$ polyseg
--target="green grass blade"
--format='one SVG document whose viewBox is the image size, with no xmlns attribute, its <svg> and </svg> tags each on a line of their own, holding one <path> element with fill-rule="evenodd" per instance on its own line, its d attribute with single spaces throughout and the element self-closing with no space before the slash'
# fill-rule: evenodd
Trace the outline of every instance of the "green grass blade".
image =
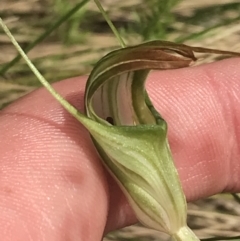
<svg viewBox="0 0 240 241">
<path fill-rule="evenodd" d="M 41 35 L 35 40 L 29 44 L 26 48 L 23 49 L 25 53 L 28 53 L 34 47 L 39 43 L 41 42 L 48 36 L 57 28 L 62 24 L 68 19 L 82 7 L 90 0 L 83 0 L 72 8 L 64 15 L 57 21 L 52 25 Z M 15 58 L 4 66 L 0 71 L 0 75 L 2 75 L 2 76 L 13 66 L 21 59 L 21 55 L 19 53 Z"/>
</svg>

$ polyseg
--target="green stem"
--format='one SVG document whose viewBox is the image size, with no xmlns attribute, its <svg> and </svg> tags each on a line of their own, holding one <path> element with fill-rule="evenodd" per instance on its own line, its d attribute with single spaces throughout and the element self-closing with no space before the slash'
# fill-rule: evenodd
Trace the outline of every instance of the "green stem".
<svg viewBox="0 0 240 241">
<path fill-rule="evenodd" d="M 59 101 L 65 109 L 83 124 L 83 125 L 88 126 L 87 123 L 90 122 L 90 123 L 93 121 L 81 113 L 74 107 L 69 103 L 52 88 L 52 87 L 41 74 L 29 59 L 27 55 L 25 54 L 23 50 L 17 42 L 7 27 L 4 23 L 2 19 L 0 17 L 0 27 L 1 25 L 4 31 L 10 39 L 11 41 L 18 51 L 20 56 L 24 59 L 29 67 L 42 84 L 52 95 L 55 99 Z"/>
<path fill-rule="evenodd" d="M 115 27 L 112 22 L 108 16 L 106 12 L 103 8 L 99 0 L 94 0 L 95 2 L 95 3 L 104 17 L 109 26 L 114 34 L 118 40 L 122 48 L 126 47 L 126 45 L 123 40 L 122 38 Z"/>
<path fill-rule="evenodd" d="M 176 233 L 171 236 L 171 241 L 199 241 L 198 237 L 197 237 L 189 227 L 185 226 L 183 227 Z"/>
</svg>

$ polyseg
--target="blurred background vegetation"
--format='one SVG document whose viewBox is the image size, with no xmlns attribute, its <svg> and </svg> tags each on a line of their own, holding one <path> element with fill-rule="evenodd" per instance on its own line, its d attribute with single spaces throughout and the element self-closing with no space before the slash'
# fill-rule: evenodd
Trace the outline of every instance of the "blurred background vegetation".
<svg viewBox="0 0 240 241">
<path fill-rule="evenodd" d="M 148 40 L 159 39 L 216 48 L 236 51 L 240 49 L 240 1 L 224 0 L 220 1 L 214 0 L 203 0 L 199 1 L 181 0 L 102 0 L 103 5 L 128 45 L 136 44 Z M 115 48 L 119 48 L 119 44 L 92 0 L 80 9 L 29 52 L 29 56 L 38 68 L 50 82 L 57 81 L 62 79 L 89 73 L 98 59 Z M 0 15 L 5 21 L 22 47 L 27 47 L 77 4 L 81 0 L 1 0 L 0 7 Z M 16 56 L 16 51 L 0 28 L 0 106 L 3 106 L 36 87 L 40 85 L 26 65 L 22 60 L 6 71 L 6 64 Z"/>
<path fill-rule="evenodd" d="M 183 0 L 101 0 L 103 5 L 115 25 L 128 45 L 132 45 L 155 39 L 160 39 L 225 50 L 240 51 L 240 0 L 203 0 L 199 1 Z M 119 44 L 92 0 L 76 12 L 29 52 L 29 57 L 45 77 L 51 82 L 80 75 L 89 74 L 95 63 L 104 55 L 114 49 L 119 48 Z M 26 48 L 59 20 L 63 16 L 81 2 L 80 0 L 0 0 L 0 14 L 22 47 Z M 231 235 L 240 235 L 240 228 L 239 221 L 240 209 L 230 197 L 226 195 L 221 200 L 215 197 L 189 205 L 189 219 L 190 225 L 200 237 Z M 6 66 L 17 55 L 9 40 L 0 28 L 0 109 L 14 100 L 24 95 L 40 85 L 22 59 L 6 71 Z M 108 240 L 123 240 L 127 238 L 134 241 L 132 237 L 141 236 L 137 241 L 156 240 L 159 235 L 140 226 L 134 226 L 108 236 Z M 213 56 L 205 56 L 204 62 L 212 61 Z M 200 210 L 204 205 L 204 211 Z"/>
</svg>

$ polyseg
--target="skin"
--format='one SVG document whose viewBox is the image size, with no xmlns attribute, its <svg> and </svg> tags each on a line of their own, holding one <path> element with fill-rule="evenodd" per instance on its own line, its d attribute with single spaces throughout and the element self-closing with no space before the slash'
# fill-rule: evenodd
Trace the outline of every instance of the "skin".
<svg viewBox="0 0 240 241">
<path fill-rule="evenodd" d="M 135 222 L 136 220 L 122 193 L 112 179 L 103 168 L 89 137 L 88 132 L 56 102 L 45 89 L 41 88 L 20 99 L 0 112 L 0 131 L 1 135 L 0 146 L 0 233 L 5 241 L 70 241 L 81 240 L 96 241 L 101 240 L 103 233 Z M 156 107 L 169 124 L 169 141 L 187 200 L 190 201 L 223 192 L 240 192 L 240 166 L 239 155 L 240 125 L 240 58 L 235 58 L 197 67 L 160 72 L 153 72 L 149 77 L 147 88 Z M 83 99 L 86 76 L 57 82 L 54 86 L 58 92 L 79 109 L 83 112 Z"/>
</svg>

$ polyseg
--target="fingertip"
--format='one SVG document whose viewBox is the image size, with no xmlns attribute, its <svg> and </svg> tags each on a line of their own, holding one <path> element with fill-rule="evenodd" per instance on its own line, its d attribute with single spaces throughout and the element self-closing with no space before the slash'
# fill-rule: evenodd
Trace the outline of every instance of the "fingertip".
<svg viewBox="0 0 240 241">
<path fill-rule="evenodd" d="M 159 71 L 153 72 L 149 79 L 148 88 L 151 99 L 160 113 L 166 120 L 168 124 L 168 131 L 170 144 L 187 199 L 192 200 L 212 195 L 218 192 L 227 191 L 234 184 L 236 190 L 240 190 L 239 176 L 240 177 L 238 157 L 239 157 L 239 138 L 240 110 L 238 107 L 240 103 L 240 99 L 237 94 L 240 89 L 240 58 L 234 58 L 214 63 L 190 68 L 166 71 Z"/>
</svg>

